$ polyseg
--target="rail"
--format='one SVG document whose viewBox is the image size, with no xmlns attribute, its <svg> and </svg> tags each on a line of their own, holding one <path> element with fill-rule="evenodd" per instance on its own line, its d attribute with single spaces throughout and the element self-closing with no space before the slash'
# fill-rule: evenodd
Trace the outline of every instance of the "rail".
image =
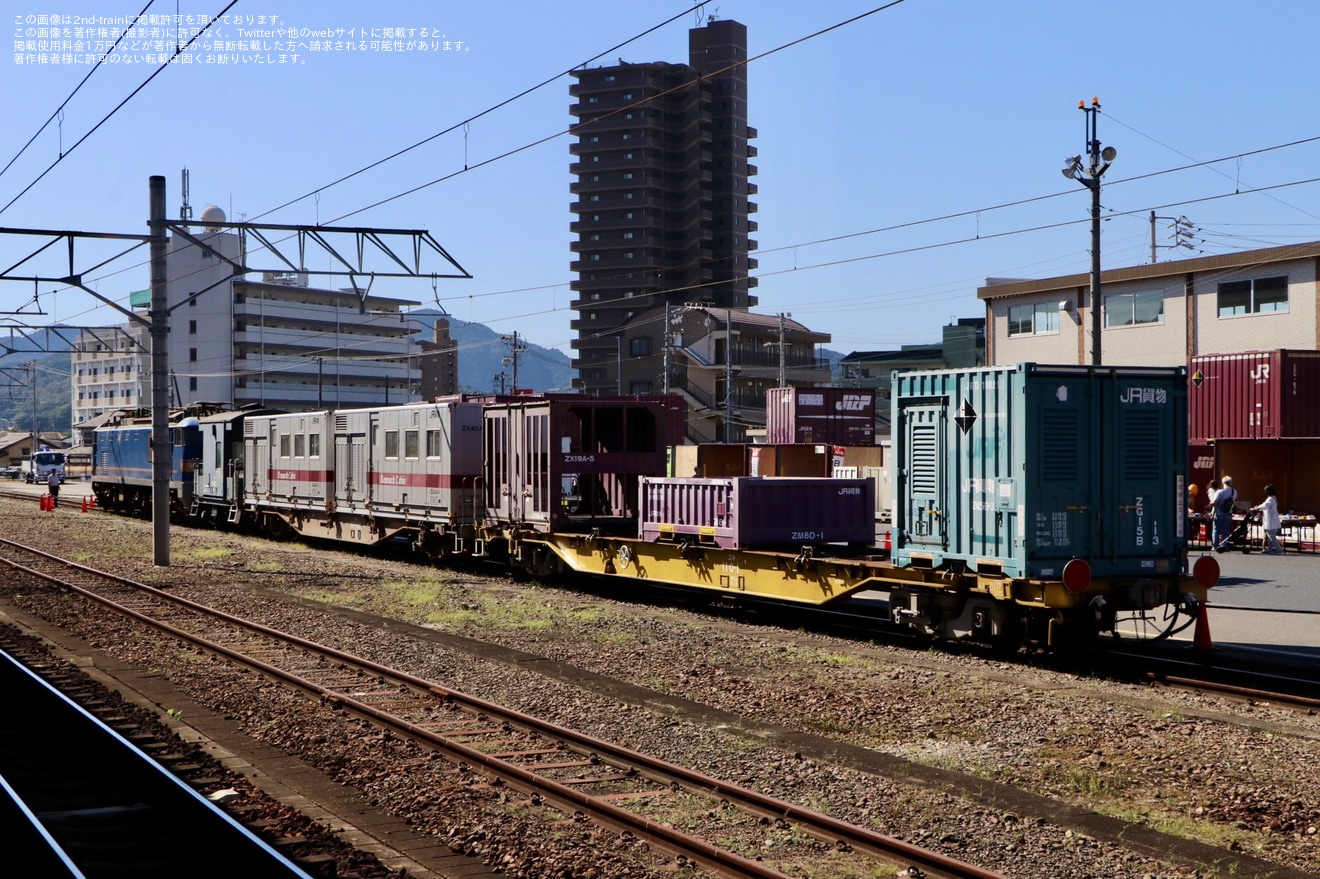
<svg viewBox="0 0 1320 879">
<path fill-rule="evenodd" d="M 809 837 L 827 842 L 832 851 L 853 850 L 928 877 L 993 879 L 999 875 L 913 845 L 509 709 L 365 659 L 210 608 L 150 586 L 76 564 L 0 538 L 0 560 L 18 574 L 74 592 L 109 609 L 254 670 L 438 752 L 461 767 L 475 767 L 526 795 L 533 806 L 542 802 L 569 814 L 581 813 L 602 826 L 633 835 L 666 852 L 722 875 L 778 879 L 785 876 L 767 863 L 743 857 L 716 841 L 678 831 L 680 820 L 659 824 L 651 816 L 659 812 L 702 814 L 731 803 L 776 830 L 786 823 Z"/>
</svg>

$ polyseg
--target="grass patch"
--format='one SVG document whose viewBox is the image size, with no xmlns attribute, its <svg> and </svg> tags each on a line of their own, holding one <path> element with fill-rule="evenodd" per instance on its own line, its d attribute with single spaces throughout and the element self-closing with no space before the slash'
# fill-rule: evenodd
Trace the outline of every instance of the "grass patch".
<svg viewBox="0 0 1320 879">
<path fill-rule="evenodd" d="M 179 558 L 182 560 L 201 562 L 230 557 L 232 554 L 231 550 L 223 547 L 204 547 L 202 548 L 194 548 L 178 553 Z"/>
<path fill-rule="evenodd" d="M 262 573 L 278 573 L 284 570 L 283 564 L 277 561 L 269 560 L 271 561 L 261 561 L 255 562 L 249 565 L 249 570 Z"/>
</svg>

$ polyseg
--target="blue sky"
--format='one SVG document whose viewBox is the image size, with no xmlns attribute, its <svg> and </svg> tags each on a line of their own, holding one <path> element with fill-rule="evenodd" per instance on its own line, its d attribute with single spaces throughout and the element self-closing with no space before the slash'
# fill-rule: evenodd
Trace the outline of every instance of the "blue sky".
<svg viewBox="0 0 1320 879">
<path fill-rule="evenodd" d="M 985 314 L 974 293 L 987 277 L 1045 277 L 1089 270 L 1089 194 L 1060 174 L 1065 156 L 1085 151 L 1085 117 L 1076 103 L 1100 97 L 1099 139 L 1119 152 L 1103 183 L 1103 256 L 1106 269 L 1150 261 L 1150 215 L 1188 218 L 1200 231 L 1198 249 L 1207 254 L 1320 239 L 1320 182 L 1320 141 L 1288 146 L 1320 135 L 1311 44 L 1320 27 L 1320 6 L 1308 0 L 1207 0 L 1191 5 L 1129 0 L 1062 6 L 1022 0 L 906 0 L 798 44 L 779 48 L 884 5 L 876 0 L 796 4 L 755 0 L 718 0 L 703 11 L 745 23 L 749 32 L 749 123 L 758 130 L 759 311 L 790 313 L 845 353 L 934 341 L 950 320 Z M 77 147 L 69 150 L 154 70 L 145 62 L 104 65 L 0 178 L 0 226 L 145 233 L 150 175 L 166 176 L 170 216 L 179 214 L 181 168 L 189 168 L 194 216 L 209 202 L 250 221 L 425 228 L 475 277 L 468 281 L 377 281 L 372 292 L 441 305 L 457 316 L 567 351 L 570 338 L 568 76 L 467 124 L 460 123 L 605 51 L 603 61 L 685 61 L 693 3 L 663 0 L 453 3 L 433 1 L 239 0 L 229 12 L 312 30 L 427 29 L 452 43 L 449 52 L 301 51 L 298 64 L 198 63 L 165 69 Z M 0 67 L 6 121 L 0 128 L 0 167 L 7 165 L 91 68 L 89 64 L 17 64 L 13 40 L 27 38 L 28 15 L 135 15 L 147 0 L 56 0 L 4 13 L 11 40 Z M 120 319 L 82 291 L 42 284 L 39 323 L 108 324 Z M 141 258 L 127 258 L 88 275 L 99 294 L 118 300 L 150 283 Z M 230 0 L 172 0 L 153 4 L 147 14 L 215 15 Z M 34 296 L 32 284 L 0 283 L 0 309 L 17 311 Z M 331 182 L 456 125 L 460 128 L 336 186 Z M 0 268 L 10 266 L 33 240 L 0 234 Z M 86 268 L 110 250 L 88 246 L 78 261 Z M 676 21 L 622 48 L 610 49 L 676 15 Z M 1160 243 L 1169 243 L 1169 221 L 1156 223 Z M 1161 261 L 1195 252 L 1161 249 Z M 220 31 L 237 41 L 237 25 Z"/>
</svg>

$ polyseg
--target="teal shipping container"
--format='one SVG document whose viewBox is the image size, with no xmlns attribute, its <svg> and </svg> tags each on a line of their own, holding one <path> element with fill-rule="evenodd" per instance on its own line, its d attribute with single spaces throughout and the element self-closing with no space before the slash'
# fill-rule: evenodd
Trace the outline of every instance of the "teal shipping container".
<svg viewBox="0 0 1320 879">
<path fill-rule="evenodd" d="M 1182 570 L 1187 539 L 1187 397 L 1185 368 L 1023 364 L 1002 367 L 894 373 L 892 388 L 894 562 L 915 567 L 951 568 L 1016 578 L 1060 580 L 1069 561 L 1081 558 L 1095 577 L 1139 577 L 1175 574 Z"/>
</svg>

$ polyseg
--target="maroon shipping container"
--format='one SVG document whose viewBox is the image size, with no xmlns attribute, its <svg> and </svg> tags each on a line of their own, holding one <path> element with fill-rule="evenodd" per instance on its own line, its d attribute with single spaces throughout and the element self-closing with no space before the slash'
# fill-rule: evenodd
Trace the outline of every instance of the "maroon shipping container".
<svg viewBox="0 0 1320 879">
<path fill-rule="evenodd" d="M 875 445 L 875 388 L 844 388 L 832 387 L 805 388 L 790 387 L 767 389 L 767 444 L 820 443 L 849 446 Z"/>
<path fill-rule="evenodd" d="M 757 478 L 712 479 L 648 478 L 641 479 L 641 511 L 638 534 L 647 541 L 693 539 L 699 543 L 731 549 L 785 547 L 838 543 L 871 544 L 875 540 L 873 479 Z"/>
<path fill-rule="evenodd" d="M 1287 439 L 1320 437 L 1320 350 L 1278 350 L 1197 356 L 1189 360 L 1189 434 L 1191 442 L 1197 443 L 1220 439 Z"/>
<path fill-rule="evenodd" d="M 485 516 L 490 521 L 561 533 L 635 533 L 638 478 L 665 474 L 669 446 L 682 439 L 687 405 L 676 395 L 605 397 L 562 394 L 548 394 L 489 404 L 483 407 Z"/>
</svg>

